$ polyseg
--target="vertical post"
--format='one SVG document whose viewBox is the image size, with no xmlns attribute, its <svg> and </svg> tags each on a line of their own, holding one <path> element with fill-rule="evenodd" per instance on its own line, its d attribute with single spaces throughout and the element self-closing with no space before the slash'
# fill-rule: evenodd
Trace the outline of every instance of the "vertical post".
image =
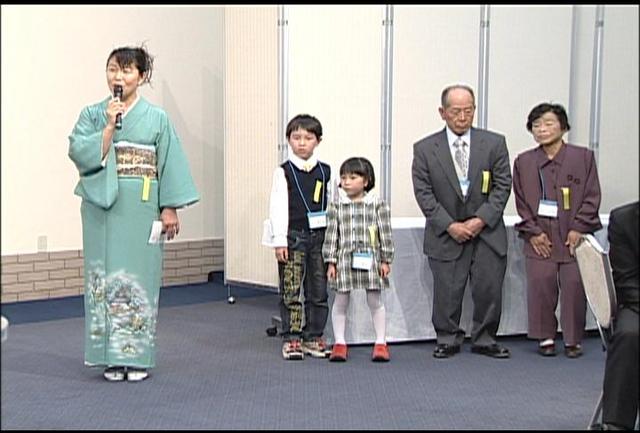
<svg viewBox="0 0 640 433">
<path fill-rule="evenodd" d="M 385 5 L 385 14 L 382 22 L 383 28 L 382 84 L 381 107 L 381 197 L 389 206 L 391 202 L 391 164 L 392 118 L 392 95 L 393 73 L 393 5 Z"/>
<path fill-rule="evenodd" d="M 572 5 L 571 46 L 570 50 L 571 54 L 571 58 L 569 64 L 570 71 L 569 73 L 570 81 L 569 86 L 568 113 L 574 113 L 578 111 L 576 104 L 576 96 L 578 93 L 578 81 L 576 73 L 579 55 L 578 49 L 579 45 L 578 39 L 580 19 L 579 18 L 579 8 L 582 6 L 576 5 Z M 573 129 L 567 132 L 567 139 L 569 143 L 573 143 L 574 130 Z"/>
<path fill-rule="evenodd" d="M 278 78 L 279 116 L 278 120 L 279 124 L 278 133 L 278 143 L 277 147 L 278 153 L 278 162 L 282 164 L 288 157 L 288 149 L 286 137 L 286 127 L 288 120 L 288 26 L 288 21 L 286 5 L 277 6 L 279 10 L 278 23 Z"/>
<path fill-rule="evenodd" d="M 479 128 L 486 129 L 488 124 L 488 78 L 489 56 L 489 41 L 490 9 L 490 5 L 481 5 L 479 49 L 479 64 L 478 87 L 477 95 L 478 125 Z"/>
<path fill-rule="evenodd" d="M 597 5 L 596 8 L 593 61 L 591 95 L 590 133 L 589 144 L 589 148 L 594 151 L 595 155 L 596 163 L 598 163 L 599 157 L 600 115 L 601 107 L 601 91 L 602 69 L 602 52 L 604 21 L 604 5 Z"/>
</svg>

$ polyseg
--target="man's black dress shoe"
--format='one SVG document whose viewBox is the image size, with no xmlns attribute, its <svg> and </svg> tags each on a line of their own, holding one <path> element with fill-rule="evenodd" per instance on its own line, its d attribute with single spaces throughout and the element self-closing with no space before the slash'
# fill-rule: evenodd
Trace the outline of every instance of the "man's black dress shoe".
<svg viewBox="0 0 640 433">
<path fill-rule="evenodd" d="M 460 345 L 437 344 L 432 355 L 436 358 L 446 358 L 450 357 L 454 355 L 460 351 Z"/>
<path fill-rule="evenodd" d="M 471 352 L 485 355 L 496 358 L 510 358 L 510 353 L 508 349 L 496 343 L 489 345 L 472 345 Z"/>
</svg>

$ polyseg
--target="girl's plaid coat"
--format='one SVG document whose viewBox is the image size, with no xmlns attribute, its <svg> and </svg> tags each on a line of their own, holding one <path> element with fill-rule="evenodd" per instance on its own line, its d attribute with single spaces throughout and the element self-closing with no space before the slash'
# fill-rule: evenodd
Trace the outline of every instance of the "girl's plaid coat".
<svg viewBox="0 0 640 433">
<path fill-rule="evenodd" d="M 323 258 L 326 263 L 336 263 L 337 271 L 336 280 L 329 280 L 329 287 L 339 292 L 349 292 L 354 289 L 377 290 L 387 289 L 389 285 L 388 277 L 383 279 L 379 274 L 379 266 L 381 262 L 392 263 L 394 252 L 391 224 L 390 208 L 384 201 L 371 193 L 367 193 L 362 201 L 353 202 L 349 199 L 344 191 L 339 189 L 339 201 L 330 203 L 327 210 L 327 226 L 323 248 Z M 374 258 L 372 269 L 368 270 L 351 269 L 352 255 L 354 251 L 363 252 L 373 252 Z"/>
</svg>

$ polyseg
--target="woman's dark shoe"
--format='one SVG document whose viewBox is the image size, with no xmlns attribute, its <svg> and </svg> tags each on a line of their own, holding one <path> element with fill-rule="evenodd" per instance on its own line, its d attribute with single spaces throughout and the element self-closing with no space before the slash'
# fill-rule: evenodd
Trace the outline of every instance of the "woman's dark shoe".
<svg viewBox="0 0 640 433">
<path fill-rule="evenodd" d="M 577 358 L 583 355 L 582 349 L 580 344 L 576 344 L 578 345 L 569 346 L 565 346 L 565 353 L 566 357 L 571 358 Z"/>
<path fill-rule="evenodd" d="M 539 345 L 538 349 L 538 353 L 543 356 L 548 357 L 552 356 L 556 356 L 556 350 L 555 343 L 550 343 L 552 344 L 540 345 Z"/>
</svg>

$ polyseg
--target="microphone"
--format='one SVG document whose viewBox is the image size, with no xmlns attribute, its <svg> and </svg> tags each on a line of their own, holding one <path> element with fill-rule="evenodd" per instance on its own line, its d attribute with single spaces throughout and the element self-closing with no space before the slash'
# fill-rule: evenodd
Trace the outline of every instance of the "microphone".
<svg viewBox="0 0 640 433">
<path fill-rule="evenodd" d="M 122 86 L 118 85 L 114 85 L 114 97 L 121 99 L 123 94 L 123 90 Z M 118 113 L 116 116 L 115 124 L 115 128 L 117 129 L 121 129 L 122 127 L 122 113 Z"/>
</svg>

